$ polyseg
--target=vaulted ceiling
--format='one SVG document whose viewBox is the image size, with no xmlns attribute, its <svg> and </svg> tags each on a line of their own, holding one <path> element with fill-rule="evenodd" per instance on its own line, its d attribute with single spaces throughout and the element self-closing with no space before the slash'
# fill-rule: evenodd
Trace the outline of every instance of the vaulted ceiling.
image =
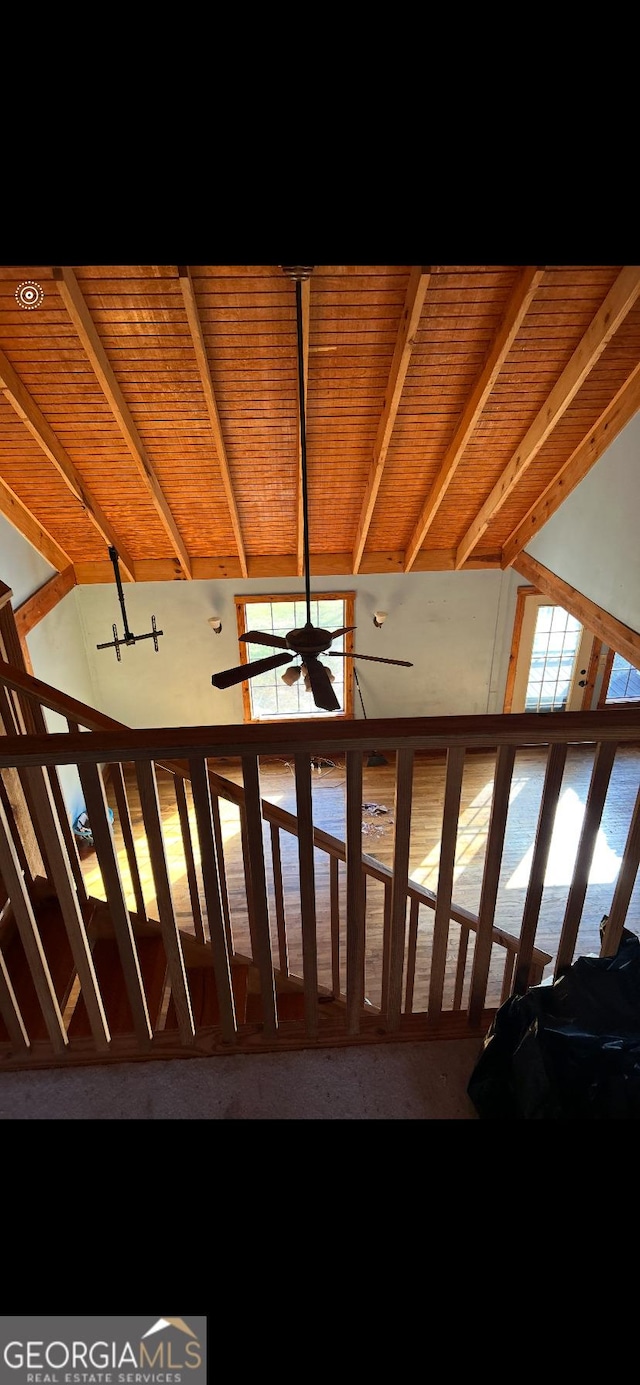
<svg viewBox="0 0 640 1385">
<path fill-rule="evenodd" d="M 295 286 L 279 265 L 1 266 L 0 282 L 0 510 L 56 568 L 81 583 L 112 580 L 109 546 L 117 548 L 125 579 L 154 580 L 300 575 L 303 555 Z M 311 566 L 314 574 L 435 570 L 509 565 L 640 407 L 640 268 L 632 266 L 503 266 L 317 265 L 302 286 Z"/>
</svg>

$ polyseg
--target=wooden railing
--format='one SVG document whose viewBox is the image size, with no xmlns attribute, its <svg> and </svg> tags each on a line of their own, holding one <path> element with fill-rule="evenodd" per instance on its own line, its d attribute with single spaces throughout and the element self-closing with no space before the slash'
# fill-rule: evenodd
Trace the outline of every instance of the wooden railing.
<svg viewBox="0 0 640 1385">
<path fill-rule="evenodd" d="M 597 833 L 618 745 L 640 744 L 638 712 L 428 718 L 332 723 L 130 730 L 4 662 L 0 664 L 0 771 L 12 770 L 23 792 L 48 879 L 58 895 L 97 1055 L 113 1051 L 88 931 L 89 904 L 84 874 L 61 795 L 57 772 L 63 765 L 77 765 L 119 954 L 139 1052 L 166 1051 L 149 1013 L 135 932 L 149 920 L 124 766 L 133 768 L 180 1042 L 186 1052 L 245 1042 L 275 1048 L 279 1043 L 356 1042 L 366 1039 L 452 1033 L 451 1017 L 480 1034 L 492 1009 L 486 1000 L 497 949 L 504 953 L 496 1003 L 538 981 L 550 956 L 536 947 L 536 933 L 552 830 L 568 745 L 596 747 L 582 830 L 555 961 L 556 974 L 572 961 Z M 546 769 L 519 938 L 495 926 L 495 908 L 516 749 L 546 746 Z M 6 794 L 0 796 L 0 871 L 20 933 L 54 1056 L 69 1054 L 69 1038 L 36 921 L 32 871 L 22 850 L 22 836 Z M 478 915 L 458 907 L 452 897 L 464 758 L 473 749 L 496 750 L 495 774 Z M 188 941 L 177 919 L 158 789 L 158 770 L 172 773 L 196 943 L 211 951 L 219 1009 L 219 1034 L 202 1036 L 194 1012 L 187 973 Z M 437 891 L 433 893 L 409 878 L 409 854 L 415 754 L 425 750 L 446 752 L 446 775 Z M 388 867 L 362 852 L 362 755 L 376 749 L 396 752 L 393 863 Z M 291 979 L 290 943 L 282 875 L 282 834 L 297 839 L 303 1022 L 284 1023 L 279 1013 L 278 976 Z M 345 841 L 334 838 L 312 823 L 311 754 L 344 754 L 346 782 Z M 640 793 L 632 817 L 604 940 L 609 953 L 618 947 L 640 856 Z M 238 947 L 237 892 L 229 890 L 220 810 L 224 798 L 238 810 L 249 947 Z M 297 815 L 260 798 L 259 757 L 285 756 L 294 766 Z M 367 883 L 378 882 L 384 895 L 380 985 L 372 999 L 366 987 Z M 236 1015 L 231 973 L 234 957 L 248 954 L 260 982 L 261 1022 L 247 1028 Z M 13 1043 L 27 1050 L 29 1042 L 0 950 L 0 1011 Z M 318 930 L 326 918 L 330 934 L 332 1029 L 321 1025 L 322 986 L 318 971 Z M 129 906 L 100 767 L 108 764 L 136 908 Z M 431 943 L 428 974 L 417 974 L 417 947 L 421 909 L 430 911 Z M 235 785 L 214 770 L 217 760 L 240 759 L 243 785 Z M 317 851 L 329 863 L 329 900 L 323 904 L 318 891 Z M 65 716 L 68 733 L 46 732 L 45 708 Z M 454 928 L 459 932 L 453 976 L 448 964 Z M 419 1009 L 414 1002 L 418 983 L 425 998 Z"/>
</svg>

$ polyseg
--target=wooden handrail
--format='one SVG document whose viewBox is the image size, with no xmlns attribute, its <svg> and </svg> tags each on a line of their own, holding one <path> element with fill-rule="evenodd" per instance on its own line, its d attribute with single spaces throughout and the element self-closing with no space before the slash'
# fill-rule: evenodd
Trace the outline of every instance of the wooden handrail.
<svg viewBox="0 0 640 1385">
<path fill-rule="evenodd" d="M 194 754 L 237 758 L 246 755 L 291 755 L 297 751 L 332 751 L 386 749 L 443 750 L 459 745 L 469 749 L 491 749 L 503 744 L 522 748 L 562 742 L 577 744 L 611 741 L 623 743 L 640 740 L 640 714 L 636 708 L 604 711 L 532 713 L 385 719 L 361 721 L 235 725 L 129 729 L 0 660 L 0 680 L 10 687 L 40 699 L 43 704 L 88 726 L 92 736 L 51 733 L 44 737 L 28 737 L 37 760 L 22 759 L 21 763 L 78 763 L 77 752 L 88 762 L 118 760 L 183 760 Z M 9 737 L 6 749 L 20 753 Z M 29 754 L 23 745 L 22 757 Z M 8 763 L 5 753 L 2 766 Z"/>
</svg>

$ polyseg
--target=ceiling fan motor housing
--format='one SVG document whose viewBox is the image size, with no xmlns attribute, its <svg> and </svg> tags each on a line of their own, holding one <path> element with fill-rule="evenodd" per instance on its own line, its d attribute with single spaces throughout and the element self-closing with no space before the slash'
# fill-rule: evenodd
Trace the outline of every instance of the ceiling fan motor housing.
<svg viewBox="0 0 640 1385">
<path fill-rule="evenodd" d="M 303 657 L 307 655 L 312 657 L 317 656 L 329 649 L 332 642 L 332 632 L 321 629 L 307 623 L 304 627 L 290 631 L 286 636 L 287 643 L 294 652 Z"/>
</svg>

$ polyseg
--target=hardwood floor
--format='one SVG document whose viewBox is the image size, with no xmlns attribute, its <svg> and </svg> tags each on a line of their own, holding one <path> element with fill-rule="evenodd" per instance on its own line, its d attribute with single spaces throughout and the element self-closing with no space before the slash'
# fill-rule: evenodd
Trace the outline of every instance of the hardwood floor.
<svg viewBox="0 0 640 1385">
<path fill-rule="evenodd" d="M 582 915 L 576 954 L 599 953 L 599 926 L 610 905 L 640 778 L 640 757 L 634 749 L 618 750 L 605 806 Z M 545 751 L 530 749 L 518 752 L 513 775 L 495 918 L 495 925 L 519 936 L 545 767 Z M 557 812 L 535 945 L 554 955 L 563 920 L 593 760 L 592 749 L 570 748 Z M 478 912 L 492 793 L 495 756 L 483 752 L 466 755 L 455 860 L 453 901 L 459 906 Z M 435 891 L 437 884 L 445 773 L 445 755 L 417 755 L 416 759 L 410 849 L 410 878 Z M 363 850 L 390 867 L 393 860 L 395 759 L 389 752 L 386 765 L 363 769 Z M 219 800 L 234 950 L 250 953 L 239 814 L 232 804 Z M 175 909 L 180 927 L 194 930 L 179 818 L 172 776 L 158 772 L 158 786 Z M 334 766 L 312 774 L 314 824 L 344 841 L 345 767 L 338 756 Z M 284 832 L 280 838 L 290 970 L 302 975 L 302 949 L 299 906 L 297 840 Z M 383 886 L 370 880 L 367 891 L 366 994 L 373 1004 L 379 1004 L 381 982 Z M 319 984 L 332 987 L 328 856 L 315 852 Z M 259 767 L 262 797 L 295 814 L 294 765 L 282 759 L 264 759 Z M 124 769 L 143 891 L 149 913 L 156 917 L 155 892 L 133 769 Z M 433 913 L 420 907 L 414 1011 L 426 1009 Z M 460 928 L 451 924 L 443 1008 L 451 1008 Z M 109 785 L 107 795 L 115 814 L 114 828 L 129 907 L 135 905 L 113 790 Z M 493 947 L 487 1004 L 499 1005 L 505 950 Z M 264 834 L 274 959 L 278 957 L 269 830 L 267 823 Z M 95 855 L 82 862 L 87 885 L 92 894 L 104 897 Z M 344 868 L 340 867 L 341 987 L 345 987 Z M 626 926 L 640 930 L 640 879 L 632 896 Z M 212 762 L 212 767 L 236 783 L 243 782 L 239 765 Z M 189 785 L 187 795 L 196 865 L 200 859 Z M 470 946 L 462 1005 L 467 997 L 473 950 Z M 201 910 L 206 915 L 200 881 Z"/>
</svg>

